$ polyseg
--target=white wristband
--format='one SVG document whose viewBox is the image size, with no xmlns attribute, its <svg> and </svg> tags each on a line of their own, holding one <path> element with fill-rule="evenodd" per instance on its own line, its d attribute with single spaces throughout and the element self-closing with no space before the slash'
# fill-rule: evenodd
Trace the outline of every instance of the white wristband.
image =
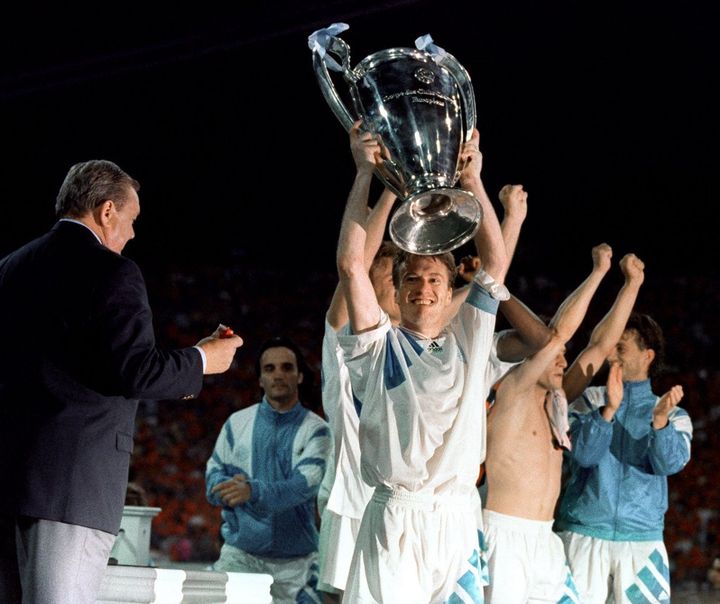
<svg viewBox="0 0 720 604">
<path fill-rule="evenodd" d="M 505 285 L 499 283 L 486 272 L 482 269 L 478 269 L 474 276 L 474 281 L 484 289 L 495 299 L 499 301 L 504 301 L 509 299 L 510 295 L 509 291 Z"/>
</svg>

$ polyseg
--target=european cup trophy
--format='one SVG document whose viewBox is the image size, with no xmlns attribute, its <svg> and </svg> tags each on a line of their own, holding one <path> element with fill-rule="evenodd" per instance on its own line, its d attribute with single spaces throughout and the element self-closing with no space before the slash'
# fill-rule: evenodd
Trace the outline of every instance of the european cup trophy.
<svg viewBox="0 0 720 604">
<path fill-rule="evenodd" d="M 311 34 L 308 41 L 313 53 L 313 64 L 323 95 L 336 116 L 348 132 L 357 119 L 362 119 L 364 128 L 379 136 L 391 156 L 376 173 L 385 186 L 397 195 L 401 203 L 390 220 L 389 235 L 399 247 L 411 253 L 431 255 L 453 250 L 469 240 L 478 228 L 482 215 L 478 200 L 469 192 L 455 188 L 461 169 L 459 158 L 463 143 L 470 139 L 476 122 L 475 99 L 469 75 L 454 57 L 432 43 L 430 36 L 419 37 L 414 48 L 392 48 L 371 54 L 354 68 L 350 67 L 350 47 L 336 35 L 349 28 L 344 24 L 335 24 Z M 342 75 L 335 78 L 345 94 L 341 95 L 331 75 L 331 71 Z"/>
</svg>

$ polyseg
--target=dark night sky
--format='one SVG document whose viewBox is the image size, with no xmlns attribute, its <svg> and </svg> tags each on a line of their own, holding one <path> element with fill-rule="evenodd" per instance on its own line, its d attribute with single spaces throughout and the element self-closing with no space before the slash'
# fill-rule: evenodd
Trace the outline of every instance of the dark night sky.
<svg viewBox="0 0 720 604">
<path fill-rule="evenodd" d="M 708 3 L 515 2 L 339 1 L 331 2 L 237 3 L 238 9 L 155 9 L 123 3 L 114 15 L 58 9 L 21 8 L 17 16 L 1 21 L 0 123 L 4 150 L 0 181 L 0 256 L 52 224 L 52 207 L 58 187 L 71 163 L 97 157 L 113 160 L 142 182 L 138 237 L 125 251 L 147 270 L 172 258 L 228 262 L 234 248 L 260 260 L 277 261 L 289 253 L 300 265 L 304 254 L 316 265 L 331 269 L 342 208 L 354 172 L 346 135 L 324 101 L 314 75 L 306 37 L 316 29 L 341 20 L 351 25 L 342 36 L 351 46 L 353 66 L 372 52 L 395 46 L 413 46 L 416 36 L 428 33 L 468 69 L 475 89 L 486 185 L 493 198 L 505 182 L 523 183 L 529 192 L 530 210 L 516 258 L 517 271 L 557 274 L 577 263 L 589 269 L 589 247 L 604 240 L 613 245 L 618 256 L 633 250 L 647 262 L 649 275 L 717 272 L 717 177 L 718 99 L 714 90 L 720 70 L 715 22 Z"/>
</svg>

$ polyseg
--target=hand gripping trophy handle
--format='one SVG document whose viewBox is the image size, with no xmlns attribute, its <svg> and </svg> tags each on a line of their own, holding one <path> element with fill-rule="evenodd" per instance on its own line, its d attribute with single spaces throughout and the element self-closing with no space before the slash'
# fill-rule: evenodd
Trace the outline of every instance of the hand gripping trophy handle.
<svg viewBox="0 0 720 604">
<path fill-rule="evenodd" d="M 324 98 L 347 132 L 357 119 L 362 119 L 365 128 L 380 136 L 390 156 L 376 172 L 380 179 L 402 202 L 390 221 L 390 235 L 397 245 L 406 251 L 419 254 L 438 254 L 457 248 L 471 238 L 478 228 L 482 215 L 479 203 L 471 193 L 455 187 L 461 168 L 459 160 L 462 144 L 471 138 L 476 119 L 475 100 L 470 79 L 466 71 L 454 57 L 433 44 L 425 44 L 429 51 L 419 49 L 395 48 L 373 53 L 352 70 L 350 63 L 350 49 L 346 42 L 335 35 L 348 28 L 343 24 L 335 24 L 311 35 L 308 40 L 313 53 L 314 69 Z M 350 110 L 343 101 L 328 70 L 341 73 L 347 86 L 354 111 Z"/>
</svg>

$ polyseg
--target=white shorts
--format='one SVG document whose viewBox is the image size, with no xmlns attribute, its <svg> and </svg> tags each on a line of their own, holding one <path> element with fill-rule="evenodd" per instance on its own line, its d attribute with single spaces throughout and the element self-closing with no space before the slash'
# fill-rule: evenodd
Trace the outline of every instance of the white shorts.
<svg viewBox="0 0 720 604">
<path fill-rule="evenodd" d="M 608 598 L 618 604 L 643 602 L 645 604 L 666 604 L 670 602 L 670 581 L 667 551 L 662 541 L 612 541 L 595 538 L 568 531 L 564 531 L 559 534 L 564 544 L 566 552 L 582 601 L 588 604 L 605 604 Z"/>
<path fill-rule="evenodd" d="M 321 604 L 321 597 L 316 590 L 318 565 L 316 552 L 302 557 L 282 559 L 278 558 L 269 558 L 252 555 L 231 545 L 223 544 L 219 558 L 212 567 L 214 571 L 257 573 L 272 575 L 273 581 L 270 589 L 273 604 L 294 604 L 298 601 Z"/>
<path fill-rule="evenodd" d="M 561 603 L 565 604 L 583 602 L 579 597 L 566 559 L 562 541 L 552 530 L 553 521 L 536 521 L 498 513 L 487 509 L 483 511 L 490 580 L 490 585 L 484 590 L 487 604 Z"/>
<path fill-rule="evenodd" d="M 483 604 L 483 587 L 487 581 L 486 569 L 480 550 L 481 537 L 474 512 L 474 499 L 468 496 L 459 497 L 435 498 L 408 492 L 377 488 L 365 511 L 361 524 L 345 592 L 344 601 L 356 604 L 413 602 L 431 604 L 449 601 L 455 604 Z"/>
<path fill-rule="evenodd" d="M 318 590 L 336 594 L 345 590 L 349 570 L 361 521 L 357 519 L 338 515 L 326 508 L 322 515 L 319 537 L 319 575 Z"/>
</svg>

